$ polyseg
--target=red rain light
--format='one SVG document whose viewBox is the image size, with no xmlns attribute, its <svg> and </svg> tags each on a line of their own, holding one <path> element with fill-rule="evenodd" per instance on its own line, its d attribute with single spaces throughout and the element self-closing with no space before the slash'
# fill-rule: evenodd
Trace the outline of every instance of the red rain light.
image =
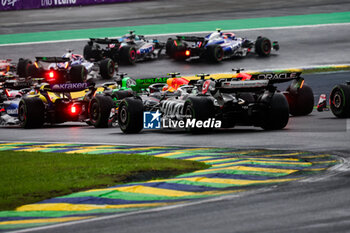
<svg viewBox="0 0 350 233">
<path fill-rule="evenodd" d="M 77 110 L 76 106 L 72 105 L 70 111 L 71 109 L 71 113 L 75 114 L 77 111 Z"/>
<path fill-rule="evenodd" d="M 190 50 L 186 50 L 185 53 L 186 56 L 190 56 Z"/>
</svg>

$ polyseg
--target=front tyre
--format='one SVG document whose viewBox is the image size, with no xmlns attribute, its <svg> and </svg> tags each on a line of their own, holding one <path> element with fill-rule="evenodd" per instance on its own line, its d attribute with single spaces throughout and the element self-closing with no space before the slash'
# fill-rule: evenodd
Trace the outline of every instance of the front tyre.
<svg viewBox="0 0 350 233">
<path fill-rule="evenodd" d="M 44 104 L 40 98 L 36 97 L 31 97 L 33 98 L 22 98 L 20 101 L 19 105 L 18 116 L 20 124 L 21 127 L 26 128 L 39 128 L 43 126 L 45 119 L 44 117 L 45 113 L 45 108 Z"/>
<path fill-rule="evenodd" d="M 258 55 L 262 57 L 266 57 L 270 55 L 272 46 L 271 42 L 268 38 L 264 37 L 260 37 L 256 40 L 255 45 L 255 51 Z"/>
<path fill-rule="evenodd" d="M 330 96 L 330 107 L 332 112 L 336 117 L 341 118 L 346 118 L 350 117 L 350 86 L 348 85 L 341 84 L 336 86 L 332 89 Z"/>
<path fill-rule="evenodd" d="M 113 107 L 113 100 L 108 96 L 100 95 L 96 95 L 91 101 L 89 107 L 89 111 L 90 123 L 96 128 L 106 128 L 108 127 L 109 119 L 112 107 Z"/>
<path fill-rule="evenodd" d="M 108 58 L 101 61 L 100 66 L 100 73 L 102 78 L 105 79 L 109 79 L 113 78 L 115 71 L 115 64 L 113 60 Z"/>
<path fill-rule="evenodd" d="M 121 62 L 128 64 L 132 64 L 131 65 L 135 64 L 137 57 L 137 52 L 135 47 L 133 46 L 128 45 L 123 47 L 122 46 L 120 53 L 120 58 Z"/>
<path fill-rule="evenodd" d="M 141 99 L 133 97 L 128 97 L 124 99 L 123 99 L 119 105 L 118 112 L 118 123 L 121 130 L 125 133 L 138 133 L 142 130 L 143 126 L 143 104 Z"/>
</svg>

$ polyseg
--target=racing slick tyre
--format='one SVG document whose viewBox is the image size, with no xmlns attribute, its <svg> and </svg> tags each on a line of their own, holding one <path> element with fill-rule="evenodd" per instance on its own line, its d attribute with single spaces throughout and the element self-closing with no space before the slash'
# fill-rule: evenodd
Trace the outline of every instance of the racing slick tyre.
<svg viewBox="0 0 350 233">
<path fill-rule="evenodd" d="M 127 91 L 117 91 L 113 92 L 112 97 L 118 99 L 116 100 L 120 100 L 124 99 L 128 97 L 133 97 L 134 95 L 133 91 L 129 90 L 125 90 Z"/>
<path fill-rule="evenodd" d="M 330 107 L 332 112 L 336 117 L 341 118 L 345 118 L 350 117 L 350 85 L 347 85 L 342 84 L 335 86 L 332 90 L 330 96 Z"/>
<path fill-rule="evenodd" d="M 18 114 L 20 125 L 21 127 L 26 128 L 37 128 L 41 127 L 44 123 L 45 108 L 44 104 L 40 98 L 36 97 L 31 97 L 33 98 L 23 98 L 20 100 Z"/>
<path fill-rule="evenodd" d="M 258 38 L 255 43 L 255 51 L 259 56 L 264 57 L 269 56 L 271 52 L 272 45 L 270 40 L 268 38 L 262 37 L 258 37 Z"/>
<path fill-rule="evenodd" d="M 212 44 L 214 45 L 208 45 L 207 48 L 207 54 L 209 61 L 214 62 L 218 62 L 222 61 L 222 60 L 224 56 L 224 52 L 221 46 L 217 44 Z"/>
<path fill-rule="evenodd" d="M 304 84 L 302 88 L 297 89 L 293 87 L 296 84 L 293 81 L 287 89 L 285 94 L 289 105 L 289 111 L 291 115 L 296 116 L 304 116 L 309 114 L 313 111 L 314 105 L 314 95 L 312 90 L 308 85 Z"/>
<path fill-rule="evenodd" d="M 96 128 L 107 128 L 112 107 L 113 107 L 113 100 L 108 96 L 100 95 L 96 95 L 91 101 L 89 105 L 89 113 L 90 123 Z"/>
<path fill-rule="evenodd" d="M 70 70 L 69 75 L 70 73 L 70 81 L 73 83 L 82 83 L 86 81 L 87 77 L 87 70 L 84 66 L 80 65 L 73 65 Z"/>
<path fill-rule="evenodd" d="M 127 46 L 122 47 L 120 53 L 120 61 L 127 64 L 131 64 L 131 65 L 135 64 L 137 56 L 136 49 L 134 46 L 127 45 Z"/>
<path fill-rule="evenodd" d="M 169 40 L 167 40 L 165 48 L 166 48 L 166 56 L 167 54 L 170 58 L 174 58 L 175 57 L 176 47 L 174 40 L 175 39 L 169 38 L 167 39 Z"/>
<path fill-rule="evenodd" d="M 28 59 L 26 59 L 20 58 L 17 65 L 17 75 L 20 77 L 26 77 L 24 78 L 28 77 L 28 73 L 27 72 L 28 68 L 32 63 L 32 61 Z"/>
<path fill-rule="evenodd" d="M 86 45 L 85 46 L 83 52 L 83 56 L 86 60 L 90 60 L 90 59 L 95 57 L 93 55 L 92 46 L 88 44 Z"/>
<path fill-rule="evenodd" d="M 40 71 L 34 64 L 30 64 L 27 68 L 27 73 L 28 77 L 35 78 L 39 78 L 41 77 L 40 72 Z"/>
<path fill-rule="evenodd" d="M 279 93 L 275 93 L 270 100 L 269 105 L 266 111 L 263 115 L 262 119 L 262 123 L 261 127 L 265 130 L 274 130 L 283 129 L 287 124 L 289 120 L 289 110 L 288 103 L 286 98 L 283 94 Z"/>
<path fill-rule="evenodd" d="M 190 116 L 190 119 L 196 119 L 197 122 L 199 120 L 204 122 L 205 121 L 211 118 L 214 118 L 215 112 L 214 106 L 212 100 L 206 97 L 189 97 L 186 101 L 184 105 L 184 115 L 186 116 Z M 188 128 L 189 131 L 193 133 L 199 133 L 209 131 L 213 128 L 203 128 L 205 127 L 200 128 L 195 126 L 196 127 L 192 127 Z"/>
<path fill-rule="evenodd" d="M 100 73 L 102 78 L 105 79 L 109 79 L 113 78 L 115 71 L 115 64 L 113 60 L 108 58 L 103 60 L 100 63 Z"/>
<path fill-rule="evenodd" d="M 118 112 L 118 123 L 121 130 L 125 133 L 137 133 L 141 131 L 143 127 L 143 104 L 141 99 L 133 97 L 128 97 L 124 99 L 123 99 L 119 105 Z"/>
</svg>

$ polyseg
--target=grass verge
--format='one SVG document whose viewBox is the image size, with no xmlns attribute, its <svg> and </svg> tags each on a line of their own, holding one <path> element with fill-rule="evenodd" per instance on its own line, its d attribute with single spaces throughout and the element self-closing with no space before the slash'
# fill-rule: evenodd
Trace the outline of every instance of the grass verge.
<svg viewBox="0 0 350 233">
<path fill-rule="evenodd" d="M 200 169 L 206 168 L 209 166 L 198 162 L 172 159 L 160 158 L 144 155 L 122 154 L 95 155 L 93 154 L 76 154 L 29 152 L 0 151 L 0 210 L 10 210 L 24 204 L 34 203 L 43 200 L 84 190 L 111 186 L 119 183 L 123 183 L 161 178 L 165 178 Z"/>
</svg>

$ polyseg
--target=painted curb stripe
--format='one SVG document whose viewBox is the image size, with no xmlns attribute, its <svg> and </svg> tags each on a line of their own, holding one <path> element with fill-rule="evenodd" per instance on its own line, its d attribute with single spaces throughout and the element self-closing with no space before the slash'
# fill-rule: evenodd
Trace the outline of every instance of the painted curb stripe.
<svg viewBox="0 0 350 233">
<path fill-rule="evenodd" d="M 14 211 L 0 211 L 0 229 L 14 229 L 38 226 L 60 222 L 71 221 L 119 212 L 125 212 L 189 202 L 194 199 L 206 198 L 221 195 L 225 195 L 244 191 L 248 187 L 256 187 L 298 180 L 308 175 L 300 172 L 320 172 L 337 163 L 334 157 L 328 154 L 317 154 L 306 152 L 273 151 L 265 150 L 245 150 L 209 148 L 152 147 L 138 146 L 127 146 L 50 143 L 45 144 L 19 143 L 0 143 L 0 150 L 27 151 L 62 151 L 69 154 L 73 154 L 78 152 L 88 154 L 108 154 L 112 153 L 135 154 L 143 154 L 158 157 L 181 159 L 200 161 L 213 165 L 209 168 L 181 175 L 174 178 L 117 185 L 113 187 L 98 189 L 93 189 L 46 200 L 38 203 L 21 206 Z"/>
</svg>

